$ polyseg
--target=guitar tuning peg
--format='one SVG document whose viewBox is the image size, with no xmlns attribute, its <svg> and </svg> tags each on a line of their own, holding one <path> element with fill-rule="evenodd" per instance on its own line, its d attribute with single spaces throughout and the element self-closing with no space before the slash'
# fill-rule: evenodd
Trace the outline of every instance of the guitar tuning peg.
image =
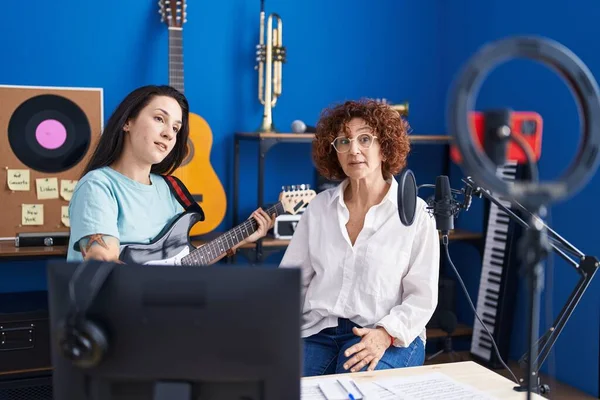
<svg viewBox="0 0 600 400">
<path fill-rule="evenodd" d="M 300 187 L 301 190 L 305 190 L 305 184 L 301 184 Z"/>
<path fill-rule="evenodd" d="M 285 186 L 281 186 L 281 190 L 283 191 L 287 191 L 286 190 Z"/>
<path fill-rule="evenodd" d="M 288 184 L 286 187 L 286 191 L 290 191 L 290 187 Z"/>
<path fill-rule="evenodd" d="M 310 190 L 310 184 L 306 184 L 306 190 Z"/>
<path fill-rule="evenodd" d="M 294 192 L 296 189 L 296 185 L 292 185 L 291 188 Z"/>
</svg>

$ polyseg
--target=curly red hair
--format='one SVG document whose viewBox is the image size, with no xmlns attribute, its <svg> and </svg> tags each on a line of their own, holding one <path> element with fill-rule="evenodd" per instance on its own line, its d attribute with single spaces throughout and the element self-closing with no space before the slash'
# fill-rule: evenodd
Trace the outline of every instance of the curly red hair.
<svg viewBox="0 0 600 400">
<path fill-rule="evenodd" d="M 362 99 L 358 101 L 349 101 L 327 108 L 322 112 L 321 117 L 316 127 L 315 139 L 312 145 L 312 157 L 318 172 L 324 177 L 331 180 L 343 180 L 346 176 L 338 160 L 336 151 L 331 144 L 336 137 L 347 130 L 347 124 L 354 118 L 361 118 L 372 128 L 377 137 L 380 145 L 382 158 L 382 173 L 385 178 L 398 174 L 406 165 L 406 161 L 410 150 L 410 143 L 408 135 L 409 125 L 399 114 L 387 104 L 367 99 Z"/>
</svg>

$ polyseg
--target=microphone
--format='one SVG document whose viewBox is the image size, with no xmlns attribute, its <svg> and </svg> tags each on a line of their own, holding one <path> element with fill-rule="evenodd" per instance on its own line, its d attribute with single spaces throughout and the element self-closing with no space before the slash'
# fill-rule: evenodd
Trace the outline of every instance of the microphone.
<svg viewBox="0 0 600 400">
<path fill-rule="evenodd" d="M 316 133 L 316 128 L 312 126 L 306 125 L 303 121 L 299 120 L 294 120 L 291 125 L 292 132 L 297 133 Z"/>
<path fill-rule="evenodd" d="M 442 235 L 446 237 L 448 236 L 449 231 L 454 229 L 454 216 L 460 209 L 457 204 L 452 195 L 452 191 L 450 187 L 448 176 L 441 175 L 436 178 L 434 202 L 433 207 L 433 213 L 435 217 L 437 230 L 441 231 Z"/>
<path fill-rule="evenodd" d="M 464 192 L 464 196 L 463 203 L 461 207 L 466 211 L 468 211 L 471 205 L 474 188 L 468 185 L 467 185 Z"/>
</svg>

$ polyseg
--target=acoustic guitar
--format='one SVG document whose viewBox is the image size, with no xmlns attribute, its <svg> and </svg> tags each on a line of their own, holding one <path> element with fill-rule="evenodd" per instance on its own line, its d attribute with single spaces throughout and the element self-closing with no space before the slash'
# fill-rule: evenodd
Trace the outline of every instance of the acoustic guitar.
<svg viewBox="0 0 600 400">
<path fill-rule="evenodd" d="M 185 266 L 197 266 L 208 265 L 222 254 L 244 240 L 255 232 L 258 227 L 256 220 L 252 217 L 227 232 L 197 248 L 192 245 L 189 238 L 190 229 L 201 219 L 201 215 L 195 211 L 185 211 L 177 219 L 163 229 L 151 243 L 145 244 L 121 244 L 119 260 L 127 264 Z M 294 215 L 305 208 L 316 195 L 316 191 L 309 189 L 304 189 L 305 185 L 298 185 L 294 189 L 282 191 L 279 196 L 279 202 L 265 211 L 270 215 L 274 214 L 278 216 L 287 213 Z"/>
<path fill-rule="evenodd" d="M 190 112 L 189 117 L 190 130 L 187 145 L 188 150 L 187 155 L 182 164 L 173 174 L 182 181 L 205 212 L 205 220 L 195 225 L 190 232 L 191 236 L 198 236 L 212 231 L 221 223 L 225 216 L 227 205 L 225 190 L 210 161 L 210 156 L 213 140 L 212 130 L 206 120 L 197 114 Z M 186 0 L 159 0 L 159 11 L 161 15 L 161 21 L 167 23 L 169 36 L 169 85 L 184 93 L 183 42 L 183 26 L 186 21 Z"/>
</svg>

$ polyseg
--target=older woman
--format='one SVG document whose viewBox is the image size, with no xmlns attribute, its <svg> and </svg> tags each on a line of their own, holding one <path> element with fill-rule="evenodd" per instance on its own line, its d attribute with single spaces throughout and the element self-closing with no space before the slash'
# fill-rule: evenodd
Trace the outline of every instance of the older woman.
<svg viewBox="0 0 600 400">
<path fill-rule="evenodd" d="M 328 178 L 342 181 L 337 187 L 322 192 L 307 206 L 281 263 L 281 267 L 298 267 L 302 269 L 304 376 L 415 366 L 423 364 L 426 327 L 437 305 L 439 258 L 439 240 L 434 221 L 427 212 L 425 200 L 419 199 L 413 225 L 404 226 L 399 219 L 397 199 L 398 184 L 394 178 L 405 166 L 410 147 L 407 133 L 408 125 L 390 106 L 374 101 L 349 101 L 325 110 L 318 124 L 313 149 L 313 157 L 319 173 Z"/>
</svg>

